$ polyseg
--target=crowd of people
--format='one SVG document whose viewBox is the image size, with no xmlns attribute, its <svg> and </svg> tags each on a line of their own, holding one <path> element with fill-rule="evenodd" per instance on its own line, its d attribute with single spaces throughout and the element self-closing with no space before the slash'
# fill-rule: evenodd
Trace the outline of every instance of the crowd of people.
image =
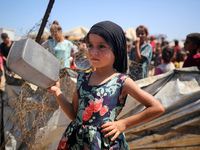
<svg viewBox="0 0 200 150">
<path fill-rule="evenodd" d="M 174 40 L 174 46 L 169 46 L 169 42 L 163 37 L 161 37 L 161 41 L 155 38 L 153 35 L 149 36 L 148 28 L 143 25 L 141 25 L 136 28 L 136 34 L 137 38 L 133 41 L 127 38 L 126 39 L 127 47 L 128 69 L 126 73 L 135 81 L 144 78 L 154 75 L 158 75 L 177 68 L 196 66 L 200 66 L 200 55 L 199 57 L 200 50 L 200 46 L 199 33 L 194 33 L 188 34 L 185 40 L 184 47 L 179 47 L 179 40 Z M 61 69 L 66 68 L 78 69 L 73 60 L 76 55 L 80 52 L 87 53 L 87 48 L 85 38 L 81 38 L 80 40 L 70 41 L 68 36 L 62 37 L 62 29 L 58 21 L 55 20 L 51 25 L 50 30 L 51 36 L 49 36 L 49 39 L 42 38 L 39 44 L 40 44 L 56 57 L 60 60 L 61 65 Z M 2 70 L 4 67 L 5 77 L 6 78 L 10 70 L 6 65 L 6 61 L 10 48 L 13 43 L 9 38 L 7 33 L 2 33 L 1 37 L 3 41 L 0 47 L 1 52 L 0 63 L 0 75 L 2 75 Z M 89 69 L 89 71 L 94 71 L 95 69 L 92 65 Z M 148 73 L 151 71 L 151 74 Z"/>
<path fill-rule="evenodd" d="M 128 73 L 130 77 L 134 80 L 136 80 L 152 76 L 148 73 L 150 68 L 153 73 L 153 75 L 158 75 L 176 69 L 174 68 L 179 68 L 196 66 L 200 67 L 200 33 L 192 33 L 188 34 L 185 40 L 184 47 L 180 47 L 179 45 L 179 41 L 178 40 L 174 40 L 174 46 L 169 46 L 169 42 L 164 39 L 166 38 L 162 37 L 160 42 L 159 40 L 158 40 L 152 35 L 148 37 L 148 29 L 144 26 L 139 26 L 136 30 L 137 39 L 132 43 L 128 42 L 131 40 L 127 39 L 127 49 L 129 61 L 129 71 Z M 138 40 L 139 42 L 141 44 L 138 44 Z"/>
<path fill-rule="evenodd" d="M 77 80 L 77 84 L 72 103 L 67 100 L 61 90 L 60 83 L 60 79 L 47 90 L 53 93 L 59 104 L 66 114 L 72 121 L 67 128 L 62 137 L 58 146 L 58 150 L 63 149 L 129 149 L 123 132 L 127 129 L 151 120 L 165 112 L 162 104 L 154 97 L 140 88 L 135 82 L 137 80 L 147 78 L 150 66 L 154 65 L 155 69 L 154 76 L 165 73 L 176 68 L 196 66 L 200 67 L 200 33 L 192 33 L 187 35 L 184 45 L 184 48 L 180 48 L 176 39 L 173 47 L 169 47 L 169 42 L 164 39 L 157 41 L 154 36 L 149 36 L 149 32 L 147 27 L 143 25 L 138 26 L 136 29 L 137 38 L 132 42 L 126 37 L 124 32 L 120 26 L 110 21 L 104 21 L 94 24 L 89 31 L 86 37 L 74 43 L 62 35 L 62 28 L 57 21 L 54 21 L 50 28 L 51 36 L 46 40 L 39 43 L 53 55 L 59 59 L 61 65 L 61 69 L 68 68 L 78 69 L 73 60 L 76 55 L 81 52 L 87 53 L 87 57 L 91 63 L 91 67 L 79 74 Z M 135 115 L 117 121 L 116 118 L 124 107 L 126 100 L 128 94 L 147 108 Z M 0 47 L 1 51 L 1 56 L 0 61 L 6 70 L 5 73 L 10 70 L 6 66 L 6 59 L 12 44 L 7 34 L 4 32 L 1 36 L 3 42 Z"/>
</svg>

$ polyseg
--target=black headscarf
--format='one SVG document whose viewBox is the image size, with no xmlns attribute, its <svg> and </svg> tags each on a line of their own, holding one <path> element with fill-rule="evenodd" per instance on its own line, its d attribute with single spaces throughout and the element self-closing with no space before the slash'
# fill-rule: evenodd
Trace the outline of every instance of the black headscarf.
<svg viewBox="0 0 200 150">
<path fill-rule="evenodd" d="M 86 37 L 87 42 L 89 38 L 89 34 L 96 34 L 102 37 L 109 46 L 114 54 L 115 58 L 115 61 L 113 65 L 114 69 L 116 69 L 118 72 L 125 73 L 127 69 L 127 51 L 126 40 L 124 32 L 122 28 L 118 25 L 110 21 L 102 21 L 92 26 Z"/>
</svg>

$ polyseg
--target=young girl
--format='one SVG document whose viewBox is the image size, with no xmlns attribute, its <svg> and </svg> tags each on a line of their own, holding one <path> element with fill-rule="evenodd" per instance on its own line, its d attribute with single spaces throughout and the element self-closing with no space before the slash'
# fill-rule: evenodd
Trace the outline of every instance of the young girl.
<svg viewBox="0 0 200 150">
<path fill-rule="evenodd" d="M 134 41 L 135 45 L 135 46 L 131 51 L 129 56 L 131 61 L 129 70 L 130 70 L 129 74 L 130 76 L 134 81 L 137 80 L 148 77 L 149 66 L 151 61 L 153 52 L 151 44 L 147 42 L 148 30 L 146 26 L 140 25 L 136 30 L 137 39 Z"/>
<path fill-rule="evenodd" d="M 109 21 L 104 21 L 93 25 L 87 35 L 88 57 L 92 64 L 97 69 L 93 72 L 87 73 L 80 73 L 77 79 L 77 89 L 75 90 L 72 104 L 66 100 L 61 91 L 59 81 L 48 89 L 53 93 L 61 107 L 70 119 L 73 120 L 64 133 L 59 143 L 58 150 L 65 149 L 79 149 L 77 150 L 86 149 L 98 150 L 105 149 L 116 149 L 125 150 L 129 149 L 123 133 L 126 129 L 148 121 L 160 115 L 164 112 L 163 106 L 152 96 L 139 88 L 135 82 L 126 75 L 124 74 L 127 69 L 127 51 L 125 34 L 121 27 L 114 23 Z M 146 109 L 138 114 L 125 119 L 117 120 L 116 119 L 125 104 L 126 98 L 128 94 L 146 106 Z"/>
<path fill-rule="evenodd" d="M 167 46 L 165 47 L 164 48 L 162 52 L 162 55 L 163 63 L 161 64 L 157 67 L 154 75 L 157 75 L 165 73 L 171 70 L 175 69 L 175 67 L 171 60 L 172 60 L 172 59 L 174 55 L 174 48 L 172 47 Z"/>
</svg>

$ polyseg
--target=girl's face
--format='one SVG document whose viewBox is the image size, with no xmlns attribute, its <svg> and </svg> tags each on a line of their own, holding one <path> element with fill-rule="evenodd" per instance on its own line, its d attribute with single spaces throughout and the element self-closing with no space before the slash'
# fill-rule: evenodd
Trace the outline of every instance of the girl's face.
<svg viewBox="0 0 200 150">
<path fill-rule="evenodd" d="M 140 29 L 138 29 L 136 33 L 137 37 L 141 38 L 140 39 L 140 42 L 143 43 L 146 41 L 147 35 L 145 31 L 146 30 Z"/>
<path fill-rule="evenodd" d="M 88 49 L 88 57 L 93 66 L 96 68 L 107 67 L 105 66 L 113 67 L 114 61 L 115 61 L 115 57 L 111 49 L 107 44 L 103 38 L 96 34 L 89 34 L 89 41 L 87 45 Z"/>
<path fill-rule="evenodd" d="M 56 31 L 52 31 L 51 34 L 54 40 L 56 40 L 57 42 L 61 42 L 60 41 L 62 38 L 62 31 L 60 30 Z"/>
<path fill-rule="evenodd" d="M 184 44 L 184 48 L 186 51 L 190 51 L 189 52 L 194 50 L 198 48 L 197 47 L 194 43 L 193 45 L 192 41 L 188 38 L 186 38 L 186 40 Z"/>
</svg>

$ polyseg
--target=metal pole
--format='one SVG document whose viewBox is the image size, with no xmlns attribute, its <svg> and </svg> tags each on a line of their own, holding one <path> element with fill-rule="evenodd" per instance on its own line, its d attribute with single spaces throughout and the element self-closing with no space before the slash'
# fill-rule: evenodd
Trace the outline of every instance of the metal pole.
<svg viewBox="0 0 200 150">
<path fill-rule="evenodd" d="M 40 40 L 45 27 L 50 13 L 53 6 L 55 0 L 50 0 L 47 8 L 45 14 L 43 18 L 42 23 L 40 27 L 39 31 L 36 38 L 36 42 L 39 43 Z"/>
</svg>

